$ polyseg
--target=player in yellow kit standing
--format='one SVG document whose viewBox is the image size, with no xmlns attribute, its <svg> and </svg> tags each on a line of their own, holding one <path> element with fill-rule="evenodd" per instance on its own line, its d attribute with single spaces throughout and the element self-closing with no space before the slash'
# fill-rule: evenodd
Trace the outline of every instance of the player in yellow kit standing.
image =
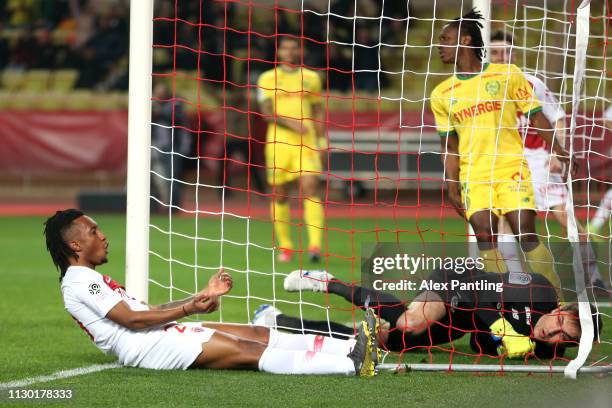
<svg viewBox="0 0 612 408">
<path fill-rule="evenodd" d="M 317 73 L 300 66 L 300 43 L 295 37 L 281 36 L 278 41 L 277 56 L 278 63 L 276 67 L 261 74 L 258 80 L 258 99 L 264 119 L 268 122 L 267 139 L 265 150 L 267 177 L 272 189 L 272 214 L 279 252 L 278 260 L 282 262 L 291 262 L 294 247 L 290 234 L 290 215 L 289 196 L 292 186 L 299 182 L 300 191 L 303 198 L 304 220 L 307 229 L 309 244 L 308 250 L 311 261 L 316 262 L 320 261 L 320 252 L 324 219 L 324 212 L 321 198 L 319 177 L 322 169 L 321 153 L 325 145 L 323 122 L 324 118 L 321 103 L 321 80 Z"/>
<path fill-rule="evenodd" d="M 488 271 L 506 272 L 506 266 L 497 248 L 496 237 L 499 214 L 506 216 L 514 234 L 518 236 L 528 264 L 532 271 L 544 275 L 559 291 L 560 281 L 554 270 L 552 257 L 547 247 L 540 242 L 536 233 L 534 196 L 529 168 L 523 154 L 523 144 L 517 129 L 517 111 L 522 112 L 545 141 L 553 146 L 553 152 L 564 164 L 569 161 L 567 153 L 554 137 L 554 130 L 542 111 L 542 107 L 520 69 L 512 64 L 483 64 L 483 42 L 481 34 L 480 14 L 473 10 L 466 15 L 450 22 L 441 30 L 439 53 L 443 63 L 454 65 L 456 74 L 439 84 L 431 93 L 431 107 L 435 117 L 437 129 L 441 137 L 447 191 L 450 201 L 469 222 L 475 231 L 480 251 Z"/>
</svg>

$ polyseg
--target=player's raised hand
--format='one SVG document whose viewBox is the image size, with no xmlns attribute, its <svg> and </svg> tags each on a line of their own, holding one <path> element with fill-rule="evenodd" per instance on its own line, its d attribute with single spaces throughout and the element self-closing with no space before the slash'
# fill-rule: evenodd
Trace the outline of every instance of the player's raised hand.
<svg viewBox="0 0 612 408">
<path fill-rule="evenodd" d="M 223 268 L 221 267 L 218 272 L 213 275 L 209 280 L 208 285 L 204 292 L 211 296 L 221 296 L 227 293 L 232 289 L 233 285 L 233 280 L 229 273 L 225 272 Z"/>
</svg>

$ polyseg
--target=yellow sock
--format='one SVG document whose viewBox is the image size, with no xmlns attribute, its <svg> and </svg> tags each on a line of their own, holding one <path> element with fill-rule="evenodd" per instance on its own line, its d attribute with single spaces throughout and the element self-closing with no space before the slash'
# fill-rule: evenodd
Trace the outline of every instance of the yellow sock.
<svg viewBox="0 0 612 408">
<path fill-rule="evenodd" d="M 321 248 L 324 220 L 324 210 L 319 198 L 313 197 L 304 198 L 304 219 L 307 229 L 310 249 L 311 247 Z"/>
<path fill-rule="evenodd" d="M 547 247 L 542 243 L 540 242 L 538 246 L 532 250 L 526 253 L 527 264 L 532 271 L 533 272 L 542 275 L 548 279 L 556 290 L 560 300 L 562 300 L 561 283 L 560 279 L 555 270 L 554 266 L 554 262 L 551 254 Z"/>
<path fill-rule="evenodd" d="M 496 247 L 491 249 L 483 250 L 481 248 L 480 253 L 483 259 L 483 263 L 487 272 L 504 273 L 508 272 L 506 264 L 500 252 Z"/>
<path fill-rule="evenodd" d="M 273 202 L 271 205 L 272 218 L 278 242 L 278 247 L 283 248 L 292 249 L 293 246 L 290 235 L 290 208 L 288 202 L 283 203 Z"/>
</svg>

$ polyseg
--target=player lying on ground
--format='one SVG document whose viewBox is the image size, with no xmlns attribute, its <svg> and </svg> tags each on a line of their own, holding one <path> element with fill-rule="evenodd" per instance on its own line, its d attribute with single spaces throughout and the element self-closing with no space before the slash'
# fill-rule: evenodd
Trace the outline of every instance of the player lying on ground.
<svg viewBox="0 0 612 408">
<path fill-rule="evenodd" d="M 503 283 L 502 291 L 474 291 L 459 287 L 453 290 L 423 290 L 409 304 L 387 293 L 353 285 L 336 279 L 325 271 L 297 271 L 290 272 L 283 285 L 290 292 L 303 291 L 326 292 L 338 295 L 357 306 L 362 307 L 366 298 L 370 297 L 370 307 L 389 324 L 381 325 L 379 340 L 388 350 L 398 352 L 414 350 L 451 342 L 469 333 L 471 348 L 479 354 L 517 358 L 558 358 L 563 356 L 566 347 L 577 346 L 581 333 L 577 304 L 560 306 L 554 288 L 541 274 L 496 274 L 484 272 L 466 272 L 460 275 L 435 271 L 429 278 L 433 282 L 444 283 L 456 278 L 461 283 L 484 281 L 492 283 Z M 314 333 L 334 336 L 338 338 L 350 338 L 354 332 L 353 328 L 335 322 L 306 320 L 282 314 L 279 310 L 269 305 L 263 305 L 257 310 L 253 323 L 270 327 L 274 326 L 294 332 Z M 602 326 L 601 318 L 592 307 L 595 332 L 600 334 Z"/>
<path fill-rule="evenodd" d="M 528 119 L 522 113 L 518 112 L 518 128 L 524 143 L 524 152 L 531 174 L 536 206 L 539 211 L 546 211 L 546 214 L 552 213 L 566 233 L 568 215 L 565 209 L 568 195 L 568 190 L 562 177 L 563 166 L 556 157 L 551 155 L 550 148 L 534 128 L 530 127 Z M 560 145 L 564 145 L 565 133 L 565 112 L 554 95 L 547 87 L 544 82 L 534 75 L 527 73 L 523 74 L 531 87 L 536 97 L 542 104 L 542 112 L 553 126 L 555 130 L 555 135 Z M 498 242 L 503 243 L 498 247 L 510 271 L 515 272 L 524 272 L 521 262 L 522 257 L 515 246 L 516 239 L 509 224 L 504 216 L 500 216 L 498 227 Z M 491 35 L 490 50 L 490 62 L 498 64 L 508 64 L 514 62 L 514 39 L 512 35 L 501 31 L 497 31 Z M 582 254 L 593 287 L 605 291 L 606 286 L 598 269 L 596 256 L 588 239 L 588 235 L 580 222 L 576 221 L 580 239 Z"/>
<path fill-rule="evenodd" d="M 117 357 L 122 365 L 144 368 L 161 369 L 213 368 L 224 369 L 250 369 L 281 374 L 348 374 L 373 375 L 378 355 L 375 334 L 375 321 L 372 314 L 363 324 L 355 341 L 321 338 L 310 335 L 294 335 L 247 325 L 211 323 L 179 323 L 175 320 L 199 313 L 211 313 L 218 308 L 219 298 L 232 289 L 232 277 L 221 270 L 211 277 L 206 288 L 190 298 L 158 306 L 148 305 L 129 296 L 122 287 L 110 278 L 95 271 L 96 267 L 107 262 L 108 241 L 93 219 L 76 210 L 70 209 L 58 212 L 46 221 L 44 231 L 47 247 L 55 265 L 60 271 L 61 288 L 66 309 L 100 350 Z"/>
<path fill-rule="evenodd" d="M 442 159 L 444 163 L 446 184 L 449 200 L 461 216 L 466 218 L 473 228 L 488 272 L 508 272 L 496 244 L 498 215 L 506 217 L 526 256 L 526 260 L 532 271 L 544 275 L 559 290 L 560 281 L 553 268 L 553 260 L 548 248 L 539 241 L 535 226 L 535 206 L 530 172 L 524 156 L 522 141 L 517 129 L 517 112 L 521 112 L 544 140 L 552 146 L 552 152 L 563 162 L 569 162 L 568 154 L 554 137 L 554 132 L 530 86 L 519 68 L 511 64 L 483 63 L 484 45 L 480 28 L 481 14 L 473 11 L 444 25 L 439 36 L 439 54 L 443 63 L 454 65 L 455 75 L 440 83 L 431 93 L 431 105 L 441 142 Z"/>
</svg>

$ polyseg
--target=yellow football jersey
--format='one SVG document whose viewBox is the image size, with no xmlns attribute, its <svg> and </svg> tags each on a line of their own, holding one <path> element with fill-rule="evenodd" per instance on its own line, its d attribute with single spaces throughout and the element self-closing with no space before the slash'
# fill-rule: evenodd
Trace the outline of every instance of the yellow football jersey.
<svg viewBox="0 0 612 408">
<path fill-rule="evenodd" d="M 272 100 L 274 113 L 279 117 L 285 117 L 303 120 L 303 125 L 309 129 L 309 133 L 304 137 L 312 139 L 311 144 L 315 144 L 315 135 L 313 117 L 313 105 L 320 103 L 322 87 L 321 79 L 317 73 L 312 70 L 301 68 L 290 72 L 278 67 L 262 73 L 258 80 L 258 100 L 261 102 L 267 99 Z M 292 144 L 299 143 L 302 137 L 287 128 L 270 123 L 268 127 L 267 141 L 284 141 Z"/>
<path fill-rule="evenodd" d="M 436 125 L 439 134 L 444 137 L 451 133 L 459 136 L 460 180 L 496 180 L 495 173 L 498 170 L 505 173 L 509 168 L 527 169 L 523 154 L 523 144 L 517 128 L 517 111 L 527 115 L 543 110 L 530 85 L 519 68 L 512 64 L 486 64 L 481 73 L 470 75 L 455 75 L 442 82 L 432 91 L 430 104 L 435 117 Z"/>
</svg>

